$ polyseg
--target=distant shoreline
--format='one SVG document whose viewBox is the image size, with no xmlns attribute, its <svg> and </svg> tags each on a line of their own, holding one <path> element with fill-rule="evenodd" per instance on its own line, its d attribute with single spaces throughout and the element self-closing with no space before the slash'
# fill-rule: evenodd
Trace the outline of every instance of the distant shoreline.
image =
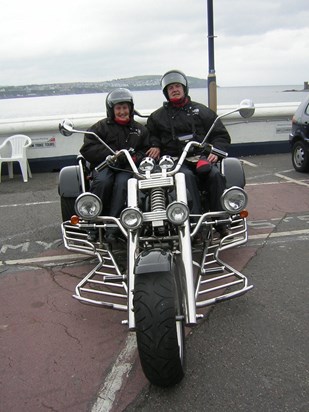
<svg viewBox="0 0 309 412">
<path fill-rule="evenodd" d="M 75 95 L 98 94 L 107 93 L 116 88 L 129 88 L 132 92 L 141 91 L 161 90 L 160 81 L 162 76 L 158 75 L 145 75 L 107 81 L 97 82 L 80 82 L 64 83 L 42 84 L 38 84 L 14 86 L 0 86 L 0 100 L 7 99 L 13 99 L 37 97 L 47 97 L 56 96 Z M 207 90 L 208 84 L 207 80 L 194 77 L 188 76 L 188 80 L 190 88 L 195 89 L 203 88 Z M 299 89 L 294 88 L 282 90 L 282 92 L 286 92 L 290 93 L 297 92 L 308 92 L 309 90 L 308 82 L 304 82 L 304 87 Z M 282 89 L 284 89 L 284 85 L 282 85 Z M 219 90 L 219 85 L 216 86 Z"/>
<path fill-rule="evenodd" d="M 98 90 L 94 91 L 92 90 L 90 91 L 86 91 L 58 92 L 44 92 L 35 94 L 33 93 L 18 94 L 6 95 L 2 95 L 0 91 L 0 100 L 29 98 L 42 97 L 62 96 L 75 95 L 98 94 L 102 94 L 107 93 L 111 90 Z M 305 92 L 309 92 L 309 89 L 287 89 L 281 91 L 284 93 L 292 93 Z M 162 90 L 159 88 L 140 88 L 136 89 L 130 88 L 132 92 L 137 91 L 141 91 Z M 193 88 L 204 88 L 202 87 L 190 87 Z"/>
<path fill-rule="evenodd" d="M 75 85 L 69 84 L 71 85 L 64 85 L 63 88 L 58 84 L 55 88 L 49 85 L 42 85 L 42 90 L 37 90 L 37 88 L 26 86 L 23 87 L 21 86 L 14 90 L 0 90 L 0 99 L 9 99 L 41 97 L 61 96 L 70 95 L 97 94 L 101 94 L 110 92 L 113 88 L 108 88 L 80 87 Z M 125 86 L 132 91 L 160 90 L 160 87 L 136 88 Z"/>
<path fill-rule="evenodd" d="M 61 92 L 53 93 L 47 93 L 31 94 L 33 93 L 26 94 L 22 94 L 6 96 L 1 96 L 1 93 L 0 96 L 0 100 L 10 99 L 29 98 L 42 97 L 63 96 L 75 95 L 96 94 L 101 94 L 106 93 L 108 92 L 104 90 L 102 91 L 90 91 L 62 93 Z M 160 90 L 158 89 L 138 89 L 142 91 L 147 90 Z M 135 91 L 136 90 L 130 89 L 131 91 Z"/>
<path fill-rule="evenodd" d="M 36 84 L 32 85 L 12 86 L 0 86 L 0 99 L 16 98 L 35 97 L 54 96 L 87 94 L 100 93 L 107 93 L 116 88 L 127 88 L 134 91 L 160 90 L 160 75 L 150 75 L 146 76 L 137 76 L 129 78 L 117 79 L 109 81 L 99 82 L 80 82 L 64 83 L 46 84 L 40 85 Z M 188 76 L 190 87 L 195 88 L 202 88 L 207 87 L 207 80 Z"/>
<path fill-rule="evenodd" d="M 309 89 L 305 89 L 305 88 L 303 89 L 290 89 L 284 90 L 281 92 L 309 92 Z"/>
</svg>

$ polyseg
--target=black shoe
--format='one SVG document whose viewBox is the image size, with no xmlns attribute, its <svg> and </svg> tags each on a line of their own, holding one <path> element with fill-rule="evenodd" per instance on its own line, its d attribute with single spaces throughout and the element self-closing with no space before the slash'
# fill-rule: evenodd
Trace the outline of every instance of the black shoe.
<svg viewBox="0 0 309 412">
<path fill-rule="evenodd" d="M 217 227 L 216 225 L 216 230 L 219 234 L 220 239 L 222 239 L 232 234 L 232 233 L 228 225 L 218 225 Z"/>
</svg>

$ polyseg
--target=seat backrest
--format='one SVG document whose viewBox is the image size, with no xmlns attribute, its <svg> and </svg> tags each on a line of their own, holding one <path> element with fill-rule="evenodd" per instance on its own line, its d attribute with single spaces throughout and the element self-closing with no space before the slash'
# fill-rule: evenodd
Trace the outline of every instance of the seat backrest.
<svg viewBox="0 0 309 412">
<path fill-rule="evenodd" d="M 21 157 L 25 156 L 25 149 L 30 146 L 32 142 L 29 136 L 18 134 L 12 136 L 7 139 L 10 142 L 12 150 L 11 156 L 14 157 Z"/>
</svg>

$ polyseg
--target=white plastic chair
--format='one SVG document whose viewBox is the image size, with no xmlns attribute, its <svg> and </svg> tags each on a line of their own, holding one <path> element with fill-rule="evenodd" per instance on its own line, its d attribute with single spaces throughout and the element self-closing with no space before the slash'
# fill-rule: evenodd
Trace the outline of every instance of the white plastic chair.
<svg viewBox="0 0 309 412">
<path fill-rule="evenodd" d="M 28 181 L 28 175 L 31 179 L 32 175 L 26 153 L 27 148 L 32 144 L 30 137 L 21 134 L 17 134 L 7 138 L 0 146 L 0 181 L 1 183 L 2 163 L 7 162 L 8 166 L 9 178 L 13 179 L 13 162 L 19 162 L 24 183 Z M 6 148 L 6 157 L 1 157 L 1 150 Z"/>
</svg>

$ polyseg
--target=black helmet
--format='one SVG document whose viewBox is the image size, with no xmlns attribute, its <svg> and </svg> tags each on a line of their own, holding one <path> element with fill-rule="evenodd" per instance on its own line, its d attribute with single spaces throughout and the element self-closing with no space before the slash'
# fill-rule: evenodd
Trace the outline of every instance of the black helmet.
<svg viewBox="0 0 309 412">
<path fill-rule="evenodd" d="M 118 88 L 113 90 L 107 95 L 106 100 L 106 105 L 107 117 L 114 119 L 114 108 L 115 104 L 120 103 L 129 103 L 130 105 L 130 116 L 133 116 L 134 110 L 134 105 L 133 96 L 129 89 L 123 88 Z"/>
<path fill-rule="evenodd" d="M 163 93 L 165 96 L 168 101 L 168 99 L 167 86 L 173 83 L 179 83 L 183 85 L 184 89 L 185 96 L 188 96 L 189 86 L 188 88 L 188 83 L 186 75 L 182 72 L 178 70 L 170 70 L 163 75 L 160 82 Z"/>
</svg>

